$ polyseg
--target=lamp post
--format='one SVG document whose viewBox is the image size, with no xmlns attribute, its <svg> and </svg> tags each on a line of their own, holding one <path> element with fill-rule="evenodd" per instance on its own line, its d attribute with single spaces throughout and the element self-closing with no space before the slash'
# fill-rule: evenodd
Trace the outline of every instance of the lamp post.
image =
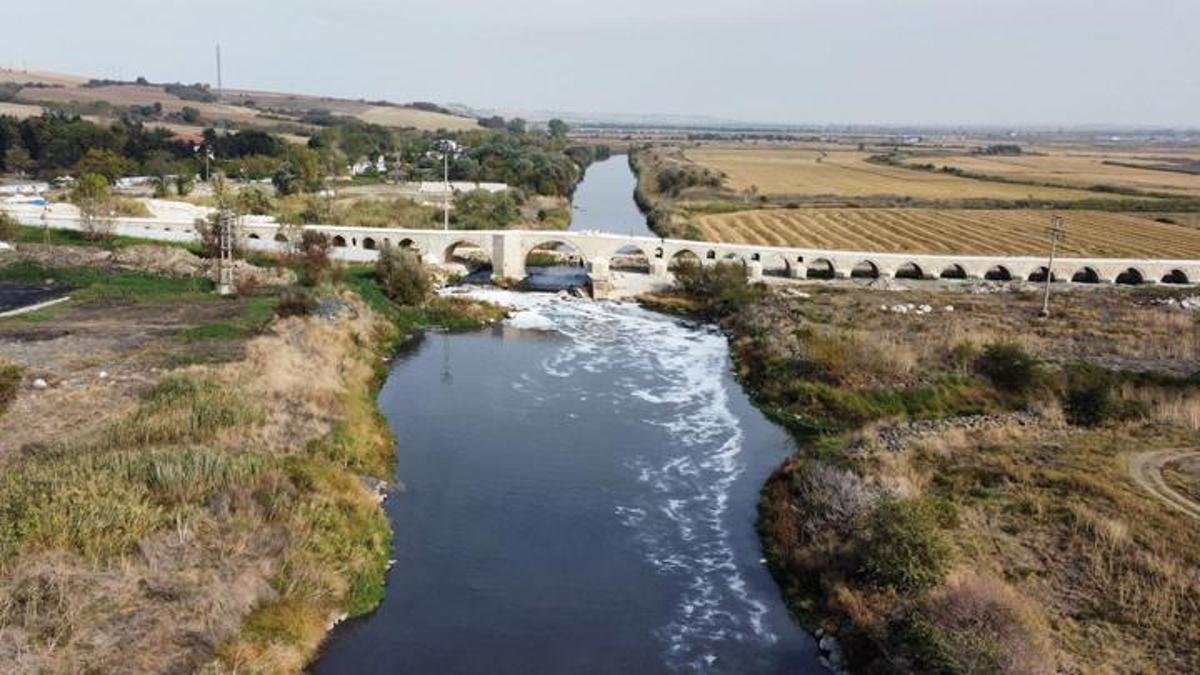
<svg viewBox="0 0 1200 675">
<path fill-rule="evenodd" d="M 1049 259 L 1044 284 L 1043 303 L 1039 315 L 1042 319 L 1050 317 L 1049 305 L 1050 291 L 1053 278 L 1053 268 L 1058 243 L 1065 238 L 1066 233 L 1063 218 L 1059 216 L 1052 216 L 1050 226 L 1047 231 L 1050 239 L 1050 248 Z"/>
</svg>

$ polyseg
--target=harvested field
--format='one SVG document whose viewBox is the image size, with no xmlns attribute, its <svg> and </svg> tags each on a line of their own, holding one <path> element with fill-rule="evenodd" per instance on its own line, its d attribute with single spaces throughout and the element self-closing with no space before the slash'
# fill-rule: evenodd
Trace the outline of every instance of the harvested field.
<svg viewBox="0 0 1200 675">
<path fill-rule="evenodd" d="M 184 100 L 166 92 L 160 86 L 126 85 L 111 85 L 113 86 L 36 89 L 23 89 L 20 93 L 20 98 L 27 101 L 53 103 L 81 103 L 106 102 L 118 106 L 162 104 L 164 112 L 171 113 L 179 112 L 185 107 L 197 108 L 205 119 L 225 119 L 237 124 L 262 123 L 267 121 L 254 110 L 237 106 Z"/>
<path fill-rule="evenodd" d="M 411 127 L 421 130 L 428 130 L 433 131 L 441 129 L 456 131 L 479 129 L 478 123 L 473 119 L 409 108 L 390 106 L 375 106 L 357 115 L 359 119 L 370 123 L 393 127 Z"/>
<path fill-rule="evenodd" d="M 813 149 L 705 147 L 685 150 L 685 158 L 726 174 L 726 186 L 738 191 L 747 191 L 754 185 L 760 194 L 770 196 L 833 196 L 848 197 L 895 196 L 919 199 L 1006 199 L 1074 200 L 1104 196 L 1080 190 L 996 183 L 938 173 L 917 171 L 868 163 L 866 159 L 874 153 L 853 151 L 827 151 Z"/>
<path fill-rule="evenodd" d="M 43 110 L 42 106 L 4 102 L 0 102 L 0 115 L 11 116 L 21 119 L 38 116 L 42 114 Z"/>
<path fill-rule="evenodd" d="M 885 252 L 1040 255 L 1046 253 L 1046 230 L 1051 212 L 1034 210 L 997 210 L 865 209 L 843 208 L 839 209 L 788 209 L 758 210 L 697 216 L 694 221 L 706 241 Z M 1064 214 L 1068 235 L 1060 250 L 1063 255 L 1086 257 L 1143 257 L 1185 259 L 1200 259 L 1200 231 L 1181 225 L 1159 223 L 1147 217 L 1098 211 L 1074 211 Z"/>
<path fill-rule="evenodd" d="M 1145 154 L 1109 153 L 1083 154 L 1054 153 L 1043 155 L 999 156 L 982 156 L 976 155 L 931 159 L 937 167 L 947 166 L 977 174 L 1000 177 L 1005 179 L 1086 188 L 1101 186 L 1185 196 L 1200 196 L 1200 174 L 1195 174 L 1136 167 L 1131 165 L 1155 166 L 1167 164 L 1166 158 L 1149 157 Z M 914 163 L 925 163 L 926 160 L 913 160 Z M 1122 166 L 1105 162 L 1121 162 Z"/>
</svg>

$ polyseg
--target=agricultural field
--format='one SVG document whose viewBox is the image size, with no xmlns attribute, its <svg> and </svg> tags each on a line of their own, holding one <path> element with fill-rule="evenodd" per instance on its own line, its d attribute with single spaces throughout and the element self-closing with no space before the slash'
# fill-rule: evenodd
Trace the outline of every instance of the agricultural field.
<svg viewBox="0 0 1200 675">
<path fill-rule="evenodd" d="M 0 102 L 0 115 L 16 117 L 18 119 L 23 119 L 40 115 L 43 111 L 43 106 L 4 102 Z"/>
<path fill-rule="evenodd" d="M 373 106 L 357 115 L 358 118 L 369 123 L 392 127 L 411 127 L 420 130 L 435 131 L 443 129 L 453 131 L 471 130 L 480 128 L 476 120 L 457 116 L 411 108 L 392 106 Z"/>
<path fill-rule="evenodd" d="M 694 222 L 703 238 L 711 241 L 885 252 L 1039 255 L 1046 253 L 1049 211 L 1035 210 L 814 208 L 757 210 L 694 216 Z M 1143 216 L 1097 211 L 1070 211 L 1064 213 L 1068 234 L 1060 249 L 1064 255 L 1087 257 L 1148 257 L 1182 259 L 1200 258 L 1200 231 L 1182 224 L 1161 223 Z"/>
<path fill-rule="evenodd" d="M 910 160 L 910 163 L 931 163 L 940 168 L 944 166 L 976 174 L 1032 183 L 1043 183 L 1084 188 L 1102 186 L 1187 197 L 1200 196 L 1200 174 L 1149 168 L 1185 164 L 1191 159 L 1193 166 L 1200 161 L 1200 150 L 1192 156 L 1174 154 L 1167 156 L 1151 156 L 1147 153 L 1105 152 L 1089 153 L 1053 151 L 1046 154 L 1026 154 L 1015 156 L 996 156 L 972 155 Z"/>
<path fill-rule="evenodd" d="M 932 200 L 956 199 L 1037 200 L 1070 200 L 1104 198 L 1102 194 L 1082 190 L 992 182 L 875 164 L 866 161 L 875 152 L 848 150 L 826 150 L 804 147 L 720 147 L 712 146 L 685 150 L 687 160 L 724 173 L 726 187 L 741 192 L 757 189 L 758 194 L 770 197 L 805 197 L 822 196 L 855 197 L 892 196 Z"/>
</svg>

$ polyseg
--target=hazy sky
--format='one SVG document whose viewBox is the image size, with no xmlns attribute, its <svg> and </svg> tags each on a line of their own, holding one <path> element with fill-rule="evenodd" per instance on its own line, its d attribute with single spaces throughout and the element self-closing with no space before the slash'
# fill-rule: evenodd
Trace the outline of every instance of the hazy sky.
<svg viewBox="0 0 1200 675">
<path fill-rule="evenodd" d="M 1200 127 L 1200 0 L 510 0 L 111 0 L 58 0 L 51 2 L 7 0 L 1 14 L 0 63 L 106 77 L 215 81 L 214 43 L 222 43 L 226 86 L 411 101 L 460 102 L 482 107 L 621 113 L 673 113 L 769 122 L 838 123 L 1152 124 Z"/>
</svg>

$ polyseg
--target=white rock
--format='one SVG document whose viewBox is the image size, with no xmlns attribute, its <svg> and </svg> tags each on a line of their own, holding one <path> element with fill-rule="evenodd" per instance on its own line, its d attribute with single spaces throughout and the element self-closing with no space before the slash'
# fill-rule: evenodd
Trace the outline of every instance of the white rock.
<svg viewBox="0 0 1200 675">
<path fill-rule="evenodd" d="M 928 304 L 924 304 L 920 306 L 920 308 L 921 312 L 926 313 L 928 313 L 932 311 L 932 307 Z"/>
<path fill-rule="evenodd" d="M 109 376 L 108 375 L 107 371 L 101 371 L 97 376 L 101 379 L 105 379 Z"/>
<path fill-rule="evenodd" d="M 42 390 L 47 388 L 48 384 L 43 378 L 38 378 L 33 381 L 32 386 L 36 389 Z"/>
<path fill-rule="evenodd" d="M 952 313 L 955 311 L 955 307 L 951 305 L 946 305 L 943 309 L 944 312 L 948 313 Z"/>
</svg>

